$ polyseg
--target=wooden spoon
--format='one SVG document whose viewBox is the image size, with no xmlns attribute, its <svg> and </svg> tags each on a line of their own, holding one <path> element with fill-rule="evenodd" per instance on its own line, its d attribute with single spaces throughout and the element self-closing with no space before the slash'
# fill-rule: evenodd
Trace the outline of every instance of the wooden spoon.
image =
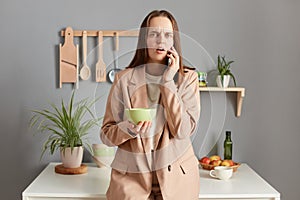
<svg viewBox="0 0 300 200">
<path fill-rule="evenodd" d="M 96 82 L 106 82 L 106 66 L 103 60 L 103 33 L 104 32 L 100 31 L 98 33 L 98 62 L 96 64 Z"/>
<path fill-rule="evenodd" d="M 83 66 L 80 71 L 80 75 L 81 79 L 86 80 L 90 77 L 90 69 L 86 62 L 87 52 L 87 31 L 83 31 Z"/>
</svg>

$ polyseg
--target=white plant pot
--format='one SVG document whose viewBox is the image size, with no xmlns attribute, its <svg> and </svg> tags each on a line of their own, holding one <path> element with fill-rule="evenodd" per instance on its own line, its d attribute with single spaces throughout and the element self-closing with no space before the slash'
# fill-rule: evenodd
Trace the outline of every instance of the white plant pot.
<svg viewBox="0 0 300 200">
<path fill-rule="evenodd" d="M 64 151 L 61 147 L 60 154 L 62 163 L 65 168 L 76 168 L 80 167 L 82 162 L 83 156 L 83 147 L 74 147 L 72 152 L 71 150 L 71 147 L 68 147 L 67 149 L 66 147 Z"/>
<path fill-rule="evenodd" d="M 218 75 L 216 79 L 217 85 L 219 87 L 223 88 L 227 88 L 229 84 L 230 80 L 230 75 L 224 75 L 223 80 L 223 81 L 222 83 L 221 76 L 222 75 Z"/>
</svg>

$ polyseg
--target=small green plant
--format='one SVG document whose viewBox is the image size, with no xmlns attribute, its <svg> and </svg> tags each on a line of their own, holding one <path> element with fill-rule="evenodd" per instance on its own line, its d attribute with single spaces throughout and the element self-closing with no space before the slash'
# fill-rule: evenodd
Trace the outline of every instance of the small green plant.
<svg viewBox="0 0 300 200">
<path fill-rule="evenodd" d="M 220 56 L 219 54 L 218 57 L 218 63 L 217 68 L 218 66 L 218 71 L 221 77 L 222 83 L 223 84 L 224 75 L 230 75 L 228 76 L 232 77 L 233 81 L 234 81 L 234 85 L 236 86 L 236 82 L 235 78 L 230 69 L 230 64 L 231 64 L 235 61 L 228 61 L 228 63 L 225 59 L 225 56 L 221 57 Z"/>
<path fill-rule="evenodd" d="M 102 118 L 96 118 L 96 116 L 92 113 L 90 109 L 95 103 L 97 99 L 91 101 L 87 98 L 82 100 L 77 103 L 74 103 L 74 96 L 75 92 L 73 92 L 68 105 L 66 105 L 62 99 L 61 104 L 61 108 L 51 103 L 51 110 L 47 109 L 39 110 L 34 110 L 32 111 L 34 114 L 30 121 L 30 126 L 31 128 L 36 126 L 38 131 L 49 135 L 43 146 L 41 157 L 41 159 L 48 148 L 51 154 L 52 154 L 57 150 L 61 148 L 64 151 L 66 147 L 71 147 L 72 151 L 74 147 L 82 146 L 86 146 L 91 153 L 92 149 L 86 138 L 89 132 L 88 131 L 95 126 L 100 126 L 99 122 Z M 83 119 L 86 115 L 87 113 L 90 118 L 83 121 Z"/>
</svg>

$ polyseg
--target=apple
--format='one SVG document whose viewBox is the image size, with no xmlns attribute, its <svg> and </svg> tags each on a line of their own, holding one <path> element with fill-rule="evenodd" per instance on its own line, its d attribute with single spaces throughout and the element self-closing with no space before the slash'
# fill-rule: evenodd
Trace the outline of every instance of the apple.
<svg viewBox="0 0 300 200">
<path fill-rule="evenodd" d="M 220 165 L 223 166 L 229 166 L 227 167 L 231 166 L 231 163 L 227 160 L 223 160 Z"/>
<path fill-rule="evenodd" d="M 208 164 L 210 163 L 210 158 L 205 156 L 206 157 L 202 157 L 200 160 L 201 163 Z"/>
<path fill-rule="evenodd" d="M 227 161 L 230 163 L 230 166 L 234 166 L 235 162 L 234 164 L 234 161 L 230 160 Z"/>
<path fill-rule="evenodd" d="M 212 160 L 211 162 L 210 160 L 210 165 L 217 166 L 218 166 L 223 162 L 220 160 Z"/>
<path fill-rule="evenodd" d="M 221 160 L 221 157 L 217 155 L 213 155 L 211 156 L 210 157 L 210 161 L 217 160 Z"/>
</svg>

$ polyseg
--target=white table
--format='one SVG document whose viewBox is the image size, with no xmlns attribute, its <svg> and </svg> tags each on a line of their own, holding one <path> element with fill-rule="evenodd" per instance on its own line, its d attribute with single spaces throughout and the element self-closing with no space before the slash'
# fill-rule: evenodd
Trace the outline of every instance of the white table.
<svg viewBox="0 0 300 200">
<path fill-rule="evenodd" d="M 201 169 L 200 172 L 200 192 L 199 199 L 211 200 L 216 199 L 221 200 L 225 199 L 227 200 L 232 199 L 236 200 L 241 199 L 246 200 L 280 200 L 280 193 L 277 191 L 261 177 L 252 169 L 246 164 L 242 164 L 238 169 L 228 181 L 220 180 L 209 177 L 209 171 Z"/>
<path fill-rule="evenodd" d="M 105 194 L 108 188 L 110 177 L 110 168 L 99 168 L 94 164 L 88 164 L 88 169 L 87 173 L 78 175 L 64 175 L 55 173 L 54 169 L 56 165 L 62 163 L 50 163 L 40 174 L 25 190 L 22 194 L 24 200 L 72 200 L 90 200 L 94 199 L 101 200 L 105 200 Z"/>
<path fill-rule="evenodd" d="M 98 168 L 93 164 L 88 164 L 88 173 L 79 175 L 62 175 L 54 172 L 54 166 L 60 163 L 50 163 L 41 173 L 22 193 L 23 200 L 93 200 L 105 200 L 105 193 L 108 187 L 110 175 L 110 169 L 106 168 Z M 278 192 L 256 173 L 246 164 L 242 164 L 229 181 L 223 181 L 214 179 L 209 176 L 209 171 L 200 169 L 200 191 L 199 198 L 207 200 L 236 199 L 276 200 L 280 200 L 280 193 Z"/>
</svg>

